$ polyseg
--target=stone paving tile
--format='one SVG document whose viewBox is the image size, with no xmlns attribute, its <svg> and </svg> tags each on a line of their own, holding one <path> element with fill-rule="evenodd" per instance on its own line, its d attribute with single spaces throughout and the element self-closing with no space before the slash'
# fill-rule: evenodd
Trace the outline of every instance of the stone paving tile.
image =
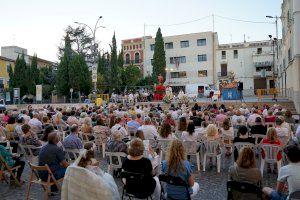
<svg viewBox="0 0 300 200">
<path fill-rule="evenodd" d="M 221 169 L 221 173 L 217 173 L 216 166 L 211 169 L 208 167 L 206 168 L 206 172 L 198 171 L 194 171 L 195 180 L 199 183 L 200 187 L 200 191 L 194 199 L 213 200 L 225 200 L 227 197 L 226 187 L 226 183 L 228 179 L 228 169 L 233 163 L 233 159 L 226 159 L 222 157 Z M 16 188 L 8 185 L 3 181 L 0 185 L 0 200 L 25 200 L 26 194 L 28 184 L 26 183 L 20 188 Z M 40 200 L 44 199 L 44 195 L 42 187 L 38 185 L 33 185 L 31 189 L 30 195 L 30 199 L 35 200 Z M 277 175 L 264 173 L 264 177 L 263 186 L 269 186 L 274 187 L 276 183 L 276 179 Z M 25 170 L 23 174 L 23 180 L 28 181 L 29 179 L 29 167 L 30 166 L 26 165 Z M 116 183 L 119 187 L 120 196 L 122 193 L 122 184 L 120 179 L 115 179 Z M 101 168 L 106 171 L 107 169 L 107 165 L 105 161 L 101 161 Z M 60 200 L 60 194 L 53 197 L 49 197 L 49 200 Z M 193 164 L 196 169 L 196 164 L 193 158 L 192 159 Z M 202 164 L 201 167 L 202 170 Z"/>
</svg>

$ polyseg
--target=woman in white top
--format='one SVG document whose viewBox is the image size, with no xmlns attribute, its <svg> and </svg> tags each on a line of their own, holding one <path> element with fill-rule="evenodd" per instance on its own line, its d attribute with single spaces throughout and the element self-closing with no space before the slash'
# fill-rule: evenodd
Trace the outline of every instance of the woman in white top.
<svg viewBox="0 0 300 200">
<path fill-rule="evenodd" d="M 185 141 L 197 141 L 198 136 L 196 132 L 195 134 L 195 126 L 193 122 L 191 122 L 188 124 L 187 131 L 183 131 L 182 134 L 181 139 Z"/>
</svg>

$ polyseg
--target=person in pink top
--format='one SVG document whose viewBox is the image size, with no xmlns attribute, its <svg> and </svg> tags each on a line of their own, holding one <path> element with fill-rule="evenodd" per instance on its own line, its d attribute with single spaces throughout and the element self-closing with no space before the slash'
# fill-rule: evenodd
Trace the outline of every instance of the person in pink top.
<svg viewBox="0 0 300 200">
<path fill-rule="evenodd" d="M 222 109 L 221 109 L 219 114 L 217 115 L 216 116 L 216 123 L 219 124 L 223 124 L 224 120 L 228 117 L 224 114 L 224 110 Z"/>
</svg>

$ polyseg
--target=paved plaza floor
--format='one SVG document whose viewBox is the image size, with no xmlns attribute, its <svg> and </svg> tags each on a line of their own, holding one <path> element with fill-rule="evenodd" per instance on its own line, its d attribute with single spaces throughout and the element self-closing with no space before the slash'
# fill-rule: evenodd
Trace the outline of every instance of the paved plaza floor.
<svg viewBox="0 0 300 200">
<path fill-rule="evenodd" d="M 199 183 L 200 187 L 200 191 L 194 199 L 213 200 L 225 200 L 227 197 L 226 187 L 226 183 L 228 179 L 228 169 L 233 163 L 233 158 L 226 158 L 222 156 L 221 173 L 217 173 L 216 167 L 211 168 L 206 166 L 206 172 L 198 171 L 194 171 L 195 180 Z M 24 200 L 26 196 L 27 186 L 28 188 L 29 173 L 30 173 L 28 164 L 25 169 L 23 174 L 23 178 L 26 182 L 21 188 L 10 186 L 4 182 L 0 183 L 0 200 Z M 42 200 L 44 196 L 43 190 L 41 186 L 37 185 L 33 185 L 31 189 L 30 195 L 30 199 L 38 200 Z M 275 174 L 267 174 L 265 171 L 263 179 L 263 186 L 268 186 L 275 187 L 277 175 Z M 116 183 L 119 188 L 120 194 L 122 194 L 122 184 L 120 179 L 115 179 Z M 101 168 L 106 171 L 107 169 L 107 164 L 105 160 L 101 160 Z M 60 194 L 49 198 L 51 200 L 56 200 L 60 199 Z M 192 157 L 192 161 L 196 170 L 196 165 Z M 260 162 L 257 162 L 258 167 Z M 202 170 L 202 164 L 201 167 Z"/>
</svg>

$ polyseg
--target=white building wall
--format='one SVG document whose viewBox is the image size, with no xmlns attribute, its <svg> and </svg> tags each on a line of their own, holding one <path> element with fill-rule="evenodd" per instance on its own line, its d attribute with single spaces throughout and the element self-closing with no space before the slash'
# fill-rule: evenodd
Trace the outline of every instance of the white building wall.
<svg viewBox="0 0 300 200">
<path fill-rule="evenodd" d="M 282 71 L 281 76 L 279 76 L 278 82 L 280 82 L 283 89 L 288 89 L 285 95 L 294 101 L 296 109 L 299 114 L 300 110 L 300 39 L 299 41 L 300 35 L 300 0 L 284 0 L 282 4 L 282 12 L 281 16 L 282 16 L 281 20 L 282 24 L 282 34 L 283 36 L 282 41 L 282 45 L 280 51 L 280 58 L 279 62 L 282 66 Z"/>
<path fill-rule="evenodd" d="M 254 79 L 262 76 L 262 72 L 256 72 L 255 62 L 273 62 L 273 59 L 271 49 L 272 47 L 270 46 L 268 41 L 254 41 L 256 42 L 251 42 L 231 44 L 223 44 L 218 47 L 216 51 L 216 70 L 219 75 L 218 80 L 229 80 L 229 78 L 227 77 L 220 76 L 221 70 L 221 64 L 227 64 L 227 75 L 232 70 L 235 74 L 235 80 L 243 82 L 244 90 L 254 90 Z M 238 57 L 234 59 L 234 50 L 238 50 Z M 226 51 L 226 59 L 222 59 L 222 51 Z M 269 77 L 272 76 L 272 72 L 267 71 L 265 76 Z M 262 48 L 262 54 L 257 54 L 257 48 Z M 269 45 L 258 45 L 254 47 L 251 47 L 250 44 L 263 44 L 262 43 Z M 269 81 L 267 81 L 267 89 L 269 84 L 268 83 Z"/>
<path fill-rule="evenodd" d="M 197 33 L 180 35 L 174 36 L 170 36 L 164 37 L 164 42 L 167 43 L 173 42 L 173 49 L 165 49 L 166 55 L 166 69 L 167 67 L 166 82 L 164 83 L 174 86 L 182 86 L 186 84 L 199 83 L 206 83 L 212 85 L 214 84 L 214 72 L 213 68 L 214 60 L 214 46 L 217 41 L 217 36 L 212 32 L 206 32 L 202 33 Z M 145 43 L 144 72 L 144 76 L 151 75 L 152 71 L 151 59 L 153 58 L 154 51 L 151 51 L 150 45 L 155 43 L 155 38 L 150 39 L 146 39 Z M 178 57 L 182 56 L 186 57 L 186 63 L 180 63 L 178 67 L 174 64 L 170 64 L 170 57 Z M 171 78 L 170 72 L 183 72 L 184 70 L 186 73 L 186 78 Z M 207 61 L 202 62 L 198 62 L 198 55 L 201 55 L 205 53 L 207 57 Z M 206 39 L 206 46 L 197 46 L 197 39 Z M 198 70 L 207 70 L 207 77 L 198 77 Z M 181 48 L 180 41 L 186 41 L 189 40 L 189 47 Z"/>
<path fill-rule="evenodd" d="M 5 47 L 1 47 L 1 56 L 14 60 L 16 60 L 19 55 L 20 58 L 22 54 L 24 54 L 24 58 L 26 63 L 29 63 L 29 57 L 27 53 L 27 49 L 22 48 L 15 46 L 3 46 Z"/>
</svg>

